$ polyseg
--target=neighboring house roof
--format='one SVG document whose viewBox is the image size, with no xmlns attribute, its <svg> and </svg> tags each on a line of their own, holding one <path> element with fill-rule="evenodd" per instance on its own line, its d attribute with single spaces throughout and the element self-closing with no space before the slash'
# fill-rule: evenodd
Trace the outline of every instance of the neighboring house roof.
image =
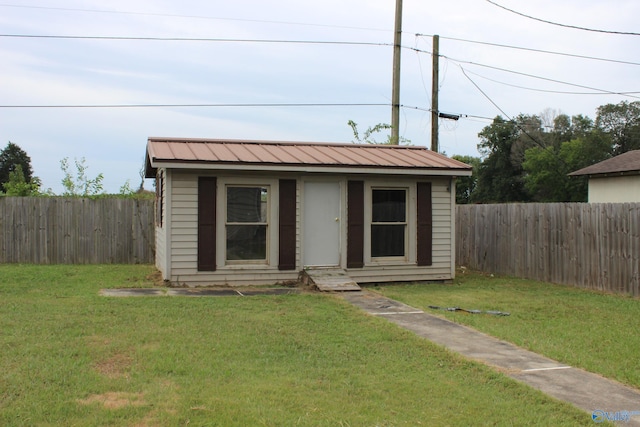
<svg viewBox="0 0 640 427">
<path fill-rule="evenodd" d="M 148 139 L 146 162 L 146 177 L 155 177 L 155 170 L 159 167 L 186 169 L 245 169 L 249 166 L 257 170 L 333 172 L 374 173 L 429 175 L 470 176 L 472 167 L 422 147 L 412 146 L 324 143 L 206 139 L 162 138 L 153 137 Z"/>
<path fill-rule="evenodd" d="M 584 175 L 595 176 L 615 176 L 635 174 L 640 173 L 640 150 L 633 150 L 584 168 L 568 174 L 571 176 L 580 176 Z"/>
</svg>

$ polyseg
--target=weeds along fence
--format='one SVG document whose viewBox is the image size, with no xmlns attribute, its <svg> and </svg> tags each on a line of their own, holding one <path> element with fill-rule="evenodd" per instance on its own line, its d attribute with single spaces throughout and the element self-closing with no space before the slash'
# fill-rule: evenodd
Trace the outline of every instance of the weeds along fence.
<svg viewBox="0 0 640 427">
<path fill-rule="evenodd" d="M 547 204 L 458 205 L 456 209 L 456 263 L 474 269 L 519 277 L 637 296 L 640 294 L 640 203 L 595 204 L 577 203 Z"/>
<path fill-rule="evenodd" d="M 0 197 L 0 263 L 71 264 L 132 263 L 153 263 L 155 251 L 154 234 L 154 209 L 152 200 L 145 200 L 118 198 L 100 198 L 96 199 L 49 197 Z"/>
</svg>

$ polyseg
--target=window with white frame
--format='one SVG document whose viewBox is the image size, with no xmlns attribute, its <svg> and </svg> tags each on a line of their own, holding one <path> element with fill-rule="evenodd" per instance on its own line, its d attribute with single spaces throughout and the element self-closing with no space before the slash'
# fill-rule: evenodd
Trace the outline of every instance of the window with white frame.
<svg viewBox="0 0 640 427">
<path fill-rule="evenodd" d="M 269 201 L 269 186 L 230 185 L 226 186 L 226 216 L 225 220 L 226 236 L 226 260 L 230 262 L 266 262 L 268 253 Z"/>
<path fill-rule="evenodd" d="M 372 188 L 371 199 L 371 231 L 370 235 L 371 247 L 371 258 L 405 257 L 406 253 L 407 235 L 407 188 Z"/>
</svg>

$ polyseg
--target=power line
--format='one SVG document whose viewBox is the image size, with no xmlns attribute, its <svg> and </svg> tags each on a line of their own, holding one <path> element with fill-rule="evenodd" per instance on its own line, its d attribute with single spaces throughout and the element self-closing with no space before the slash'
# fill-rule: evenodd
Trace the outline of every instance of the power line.
<svg viewBox="0 0 640 427">
<path fill-rule="evenodd" d="M 71 8 L 53 7 L 5 4 L 0 4 L 0 7 L 32 9 L 49 10 L 72 12 L 131 15 L 179 18 L 210 20 L 216 20 L 229 21 L 246 22 L 267 24 L 292 25 L 316 27 L 349 29 L 356 30 L 371 31 L 390 32 L 391 30 L 387 29 L 360 27 L 323 24 L 294 22 L 288 21 L 266 20 L 239 18 L 220 17 L 192 15 L 141 12 L 114 11 L 95 9 Z"/>
<path fill-rule="evenodd" d="M 522 126 L 516 121 L 509 116 L 504 110 L 475 83 L 466 73 L 463 67 L 459 66 L 463 74 L 476 88 L 482 95 L 486 98 L 504 115 L 508 118 L 510 122 L 514 123 L 516 127 L 517 127 L 535 143 L 539 146 L 544 149 L 545 147 L 542 143 L 535 138 Z M 558 159 L 564 163 L 562 159 L 558 157 Z"/>
<path fill-rule="evenodd" d="M 535 17 L 510 9 L 495 2 L 491 0 L 485 0 L 489 3 L 500 8 L 523 17 L 537 21 L 557 26 L 568 28 L 581 30 L 593 32 L 610 34 L 627 35 L 640 36 L 640 33 L 631 32 L 615 31 L 596 29 L 584 27 L 565 24 L 555 22 Z"/>
<path fill-rule="evenodd" d="M 215 104 L 209 103 L 203 103 L 201 104 L 60 104 L 38 105 L 34 104 L 28 105 L 0 105 L 1 109 L 110 109 L 156 108 L 245 108 L 276 108 L 280 107 L 284 108 L 289 107 L 389 107 L 391 103 L 219 103 Z M 431 112 L 431 109 L 416 106 L 400 105 L 401 109 L 409 109 L 427 112 Z M 468 114 L 456 114 L 463 118 L 475 118 L 489 120 L 494 120 L 489 117 Z"/>
<path fill-rule="evenodd" d="M 503 114 L 510 120 L 512 120 L 508 114 L 499 106 L 470 78 L 465 72 L 464 68 L 460 66 L 460 70 L 461 69 L 463 74 L 476 88 L 482 95 L 486 98 Z"/>
<path fill-rule="evenodd" d="M 492 81 L 492 82 L 516 88 L 533 91 L 547 93 L 565 94 L 574 95 L 609 95 L 605 92 L 577 92 L 561 91 L 549 90 L 527 87 L 508 83 L 497 80 L 466 70 L 469 73 L 477 76 L 486 80 Z M 640 92 L 621 92 L 620 94 L 628 96 L 635 94 L 639 94 Z"/>
<path fill-rule="evenodd" d="M 516 46 L 480 41 L 457 38 L 442 36 L 439 37 L 442 39 L 471 43 L 497 47 L 528 51 L 547 54 L 570 57 L 599 61 L 623 64 L 628 65 L 640 66 L 640 63 L 628 61 L 604 58 L 569 53 L 544 50 L 540 49 Z M 415 35 L 420 36 L 433 37 L 431 35 L 417 34 Z"/>
<path fill-rule="evenodd" d="M 488 120 L 493 120 L 493 118 L 489 117 L 470 114 L 460 113 L 450 113 L 451 115 L 455 115 L 460 117 L 461 118 L 474 118 Z M 404 105 L 404 103 L 401 107 L 401 108 L 414 110 L 426 112 L 432 112 L 433 110 L 429 108 L 420 107 L 416 106 Z"/>
<path fill-rule="evenodd" d="M 640 99 L 640 97 L 632 95 L 634 93 L 638 93 L 633 91 L 617 92 L 592 87 L 549 78 L 503 68 L 480 63 L 464 60 L 454 58 L 441 54 L 438 56 L 449 60 L 458 64 L 463 63 L 469 64 L 491 69 L 537 79 L 548 81 L 555 83 L 567 85 L 596 91 L 605 94 L 627 96 Z M 431 55 L 434 53 L 424 50 L 415 48 L 407 47 L 407 49 L 410 49 L 420 53 L 425 53 Z"/>
<path fill-rule="evenodd" d="M 11 109 L 11 108 L 20 109 L 79 109 L 83 108 L 90 109 L 99 109 L 103 108 L 107 109 L 128 108 L 195 108 L 204 107 L 208 108 L 227 107 L 347 107 L 390 106 L 390 103 L 221 103 L 209 104 L 206 103 L 202 104 L 76 104 L 72 105 L 68 104 L 34 105 L 0 105 L 0 108 Z"/>
<path fill-rule="evenodd" d="M 346 41 L 299 40 L 267 39 L 237 39 L 215 38 L 190 38 L 168 37 L 147 37 L 125 36 L 84 36 L 62 35 L 38 35 L 16 34 L 0 34 L 0 38 L 17 38 L 40 39 L 93 40 L 105 40 L 128 41 L 132 40 L 141 41 L 162 41 L 181 42 L 185 41 L 192 42 L 228 42 L 251 43 L 279 43 L 302 44 L 339 45 L 383 46 L 394 46 L 390 43 L 370 42 Z"/>
<path fill-rule="evenodd" d="M 460 60 L 442 55 L 441 56 L 443 57 L 457 63 L 465 63 L 496 70 L 532 78 L 548 81 L 555 83 L 597 91 L 605 94 L 626 96 L 639 99 L 640 97 L 628 94 L 633 92 L 616 92 L 584 85 L 577 84 L 535 75 L 503 68 L 474 62 L 470 61 Z"/>
</svg>

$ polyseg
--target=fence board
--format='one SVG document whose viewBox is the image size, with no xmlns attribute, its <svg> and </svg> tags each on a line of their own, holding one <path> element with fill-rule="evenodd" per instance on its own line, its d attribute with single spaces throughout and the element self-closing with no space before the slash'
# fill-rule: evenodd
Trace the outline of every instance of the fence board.
<svg viewBox="0 0 640 427">
<path fill-rule="evenodd" d="M 640 203 L 590 204 L 575 203 L 559 204 L 534 204 L 462 205 L 456 206 L 456 262 L 469 268 L 526 278 L 636 296 L 640 296 Z"/>
<path fill-rule="evenodd" d="M 79 198 L 42 197 L 38 198 L 20 197 L 0 197 L 0 263 L 72 264 L 123 263 L 153 263 L 155 254 L 154 231 L 154 210 L 153 201 L 145 200 L 114 198 L 87 199 Z"/>
</svg>

